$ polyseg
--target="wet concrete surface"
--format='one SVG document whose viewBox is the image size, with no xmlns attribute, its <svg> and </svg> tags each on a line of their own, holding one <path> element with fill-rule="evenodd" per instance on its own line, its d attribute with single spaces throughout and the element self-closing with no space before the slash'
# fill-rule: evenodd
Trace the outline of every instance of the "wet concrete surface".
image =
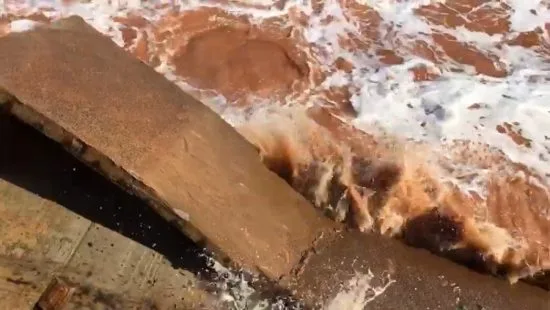
<svg viewBox="0 0 550 310">
<path fill-rule="evenodd" d="M 292 285 L 302 300 L 313 305 L 329 305 L 340 294 L 354 291 L 356 295 L 350 294 L 345 297 L 348 301 L 358 298 L 352 305 L 361 304 L 362 301 L 373 297 L 371 301 L 365 304 L 365 309 L 495 309 L 501 310 L 532 309 L 550 309 L 550 294 L 543 289 L 520 282 L 513 285 L 504 279 L 499 279 L 490 275 L 478 273 L 463 266 L 458 265 L 444 258 L 438 257 L 425 250 L 405 246 L 397 240 L 372 234 L 367 234 L 356 231 L 346 231 L 332 240 L 321 240 L 318 246 L 306 261 L 304 268 Z M 366 283 L 360 284 L 365 278 L 370 278 Z M 365 292 L 365 298 L 358 297 Z"/>
</svg>

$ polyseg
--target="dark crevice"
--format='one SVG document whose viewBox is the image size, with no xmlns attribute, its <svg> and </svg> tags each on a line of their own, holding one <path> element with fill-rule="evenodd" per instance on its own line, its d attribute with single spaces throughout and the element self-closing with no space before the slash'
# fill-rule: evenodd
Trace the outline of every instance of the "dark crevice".
<svg viewBox="0 0 550 310">
<path fill-rule="evenodd" d="M 94 222 L 98 223 L 164 255 L 175 268 L 183 268 L 208 278 L 212 273 L 203 249 L 196 245 L 175 227 L 169 224 L 150 207 L 138 197 L 128 194 L 82 163 L 64 150 L 63 146 L 54 142 L 29 126 L 5 113 L 0 113 L 0 144 L 4 147 L 0 148 L 0 178 L 54 202 Z"/>
</svg>

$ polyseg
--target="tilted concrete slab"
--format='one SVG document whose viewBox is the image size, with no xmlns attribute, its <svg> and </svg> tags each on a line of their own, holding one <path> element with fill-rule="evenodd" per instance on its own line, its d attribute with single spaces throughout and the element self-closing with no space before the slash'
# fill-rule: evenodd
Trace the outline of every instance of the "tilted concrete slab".
<svg viewBox="0 0 550 310">
<path fill-rule="evenodd" d="M 517 305 L 532 309 L 546 309 L 550 302 L 548 292 L 522 284 L 513 286 L 490 276 L 480 275 L 423 251 L 410 249 L 394 240 L 372 235 L 365 236 L 355 232 L 337 232 L 342 228 L 317 213 L 313 207 L 261 163 L 254 148 L 217 115 L 145 65 L 130 57 L 107 38 L 97 33 L 78 18 L 72 18 L 50 28 L 9 35 L 0 40 L 0 85 L 6 93 L 3 105 L 19 118 L 65 146 L 74 155 L 128 190 L 139 195 L 160 213 L 197 242 L 203 242 L 219 255 L 252 271 L 259 271 L 311 305 L 329 303 L 357 273 L 388 274 L 394 282 L 387 287 L 386 294 L 372 301 L 379 309 L 410 308 L 427 308 L 477 305 L 497 309 L 517 309 Z M 453 292 L 444 293 L 452 282 Z M 460 284 L 458 294 L 454 284 Z"/>
<path fill-rule="evenodd" d="M 333 228 L 331 223 L 313 210 L 305 199 L 293 191 L 283 180 L 263 166 L 254 148 L 229 125 L 208 108 L 182 91 L 175 85 L 138 60 L 130 57 L 109 39 L 98 33 L 82 21 L 74 19 L 61 29 L 44 29 L 6 36 L 0 40 L 0 86 L 16 97 L 11 111 L 24 121 L 38 128 L 51 138 L 65 145 L 73 154 L 148 201 L 161 213 L 177 222 L 196 242 L 203 241 L 216 252 L 253 271 L 260 270 L 271 278 L 277 278 L 289 273 L 299 262 L 303 252 L 309 249 L 320 234 Z"/>
</svg>

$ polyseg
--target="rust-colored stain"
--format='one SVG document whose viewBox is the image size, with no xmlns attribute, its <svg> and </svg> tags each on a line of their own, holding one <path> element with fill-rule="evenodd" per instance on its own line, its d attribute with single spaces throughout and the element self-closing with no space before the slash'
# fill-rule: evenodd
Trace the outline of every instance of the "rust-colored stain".
<svg viewBox="0 0 550 310">
<path fill-rule="evenodd" d="M 43 293 L 40 298 L 36 305 L 36 310 L 63 310 L 67 305 L 75 290 L 75 287 L 62 280 L 58 278 L 54 278 Z"/>
</svg>

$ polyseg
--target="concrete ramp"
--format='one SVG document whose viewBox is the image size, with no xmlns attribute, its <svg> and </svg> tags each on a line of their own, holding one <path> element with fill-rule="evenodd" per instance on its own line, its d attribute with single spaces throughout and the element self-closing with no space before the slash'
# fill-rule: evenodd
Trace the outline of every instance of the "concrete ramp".
<svg viewBox="0 0 550 310">
<path fill-rule="evenodd" d="M 346 231 L 321 215 L 305 200 L 261 163 L 255 149 L 217 115 L 140 61 L 132 58 L 112 42 L 75 17 L 64 20 L 50 27 L 6 36 L 0 40 L 0 68 L 1 106 L 17 117 L 63 145 L 72 154 L 130 192 L 139 196 L 164 217 L 176 225 L 196 242 L 205 245 L 226 261 L 264 275 L 311 305 L 321 304 L 332 305 L 332 309 L 352 309 L 350 302 L 357 304 L 372 302 L 376 309 L 409 309 L 479 305 L 495 309 L 545 309 L 548 305 L 548 294 L 540 289 L 521 284 L 513 287 L 501 280 L 472 272 L 426 252 L 408 248 L 393 240 Z M 382 277 L 382 284 L 371 283 L 377 275 Z M 384 295 L 372 297 L 382 291 Z"/>
</svg>

